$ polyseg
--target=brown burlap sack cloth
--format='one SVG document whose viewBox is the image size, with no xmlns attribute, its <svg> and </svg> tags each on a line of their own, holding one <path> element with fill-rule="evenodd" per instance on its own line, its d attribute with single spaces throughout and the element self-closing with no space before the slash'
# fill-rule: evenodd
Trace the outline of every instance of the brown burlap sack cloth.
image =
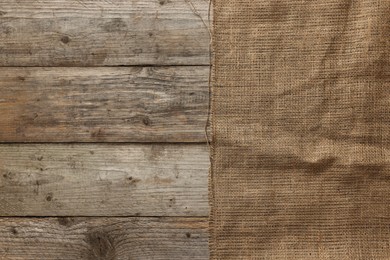
<svg viewBox="0 0 390 260">
<path fill-rule="evenodd" d="M 210 220 L 210 243 L 211 259 L 328 259 L 369 260 L 390 259 L 390 20 L 390 0 L 213 0 L 214 19 L 213 34 L 212 117 L 212 164 L 210 180 L 211 215 Z"/>
</svg>

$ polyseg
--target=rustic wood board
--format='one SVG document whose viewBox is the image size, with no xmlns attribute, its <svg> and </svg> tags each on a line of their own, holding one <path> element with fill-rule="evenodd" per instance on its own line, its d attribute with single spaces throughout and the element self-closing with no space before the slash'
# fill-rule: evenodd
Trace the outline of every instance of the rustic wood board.
<svg viewBox="0 0 390 260">
<path fill-rule="evenodd" d="M 108 259 L 122 260 L 135 259 L 139 260 L 168 259 L 208 259 L 208 251 L 207 218 L 0 218 L 0 258 L 4 260 L 18 259 L 29 260 L 55 260 L 59 259 L 66 260 L 89 259 L 93 260 Z"/>
<path fill-rule="evenodd" d="M 208 67 L 194 67 L 190 66 L 178 67 L 140 67 L 72 68 L 68 67 L 58 68 L 33 68 L 25 67 L 21 68 L 5 67 L 0 70 L 0 142 L 205 142 L 205 128 L 208 106 Z"/>
<path fill-rule="evenodd" d="M 128 144 L 124 145 L 112 144 L 19 144 L 2 144 L 0 148 L 0 216 L 208 216 L 208 199 L 207 182 L 209 162 L 208 151 L 206 145 L 144 144 Z"/>
<path fill-rule="evenodd" d="M 25 0 L 3 0 L 0 4 L 0 66 L 101 66 L 136 65 L 209 65 L 209 35 L 207 18 L 208 8 L 208 2 L 204 0 L 152 0 L 146 1 L 124 0 L 107 1 L 99 0 L 55 0 L 47 1 Z"/>
</svg>

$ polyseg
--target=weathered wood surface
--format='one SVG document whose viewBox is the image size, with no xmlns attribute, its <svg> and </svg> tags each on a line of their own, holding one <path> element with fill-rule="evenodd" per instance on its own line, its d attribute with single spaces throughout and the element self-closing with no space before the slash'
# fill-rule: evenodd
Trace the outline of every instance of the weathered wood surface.
<svg viewBox="0 0 390 260">
<path fill-rule="evenodd" d="M 19 259 L 30 260 L 69 260 L 85 259 L 96 260 L 127 260 L 132 259 L 143 260 L 164 259 L 168 260 L 177 259 L 208 259 L 207 230 L 207 218 L 0 218 L 0 258 L 4 260 Z"/>
<path fill-rule="evenodd" d="M 181 67 L 71 68 L 0 68 L 0 142 L 205 142 L 205 128 L 208 105 L 208 67 L 198 67 L 187 66 Z"/>
<path fill-rule="evenodd" d="M 207 27 L 208 0 L 150 0 L 146 1 L 124 0 L 107 1 L 99 0 L 47 0 L 43 1 L 29 0 L 1 0 L 0 5 L 0 66 L 104 66 L 127 65 L 209 65 L 209 33 Z"/>
<path fill-rule="evenodd" d="M 4 144 L 0 146 L 0 216 L 208 216 L 208 201 L 207 180 L 209 163 L 208 150 L 205 145 L 145 144 L 128 144 L 124 145 L 112 144 L 32 144 L 28 145 Z"/>
</svg>

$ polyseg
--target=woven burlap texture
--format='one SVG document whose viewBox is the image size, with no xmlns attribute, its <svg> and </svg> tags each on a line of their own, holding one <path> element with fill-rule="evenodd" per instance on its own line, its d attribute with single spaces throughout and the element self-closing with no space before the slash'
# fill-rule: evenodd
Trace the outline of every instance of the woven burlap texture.
<svg viewBox="0 0 390 260">
<path fill-rule="evenodd" d="M 375 260 L 390 259 L 390 55 L 390 0 L 323 0 L 319 1 L 285 0 L 213 0 L 213 20 L 212 131 L 212 164 L 210 176 L 210 249 L 211 259 L 227 260 L 232 259 L 320 259 Z"/>
</svg>

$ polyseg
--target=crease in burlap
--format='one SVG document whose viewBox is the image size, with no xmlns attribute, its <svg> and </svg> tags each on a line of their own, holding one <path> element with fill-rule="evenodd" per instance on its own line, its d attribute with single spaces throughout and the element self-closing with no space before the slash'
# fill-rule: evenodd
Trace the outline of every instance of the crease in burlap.
<svg viewBox="0 0 390 260">
<path fill-rule="evenodd" d="M 210 176 L 210 243 L 211 259 L 328 259 L 369 260 L 390 259 L 390 77 L 389 72 L 390 0 L 326 0 L 320 1 L 284 0 L 213 0 L 213 58 L 212 95 L 212 164 Z"/>
</svg>

